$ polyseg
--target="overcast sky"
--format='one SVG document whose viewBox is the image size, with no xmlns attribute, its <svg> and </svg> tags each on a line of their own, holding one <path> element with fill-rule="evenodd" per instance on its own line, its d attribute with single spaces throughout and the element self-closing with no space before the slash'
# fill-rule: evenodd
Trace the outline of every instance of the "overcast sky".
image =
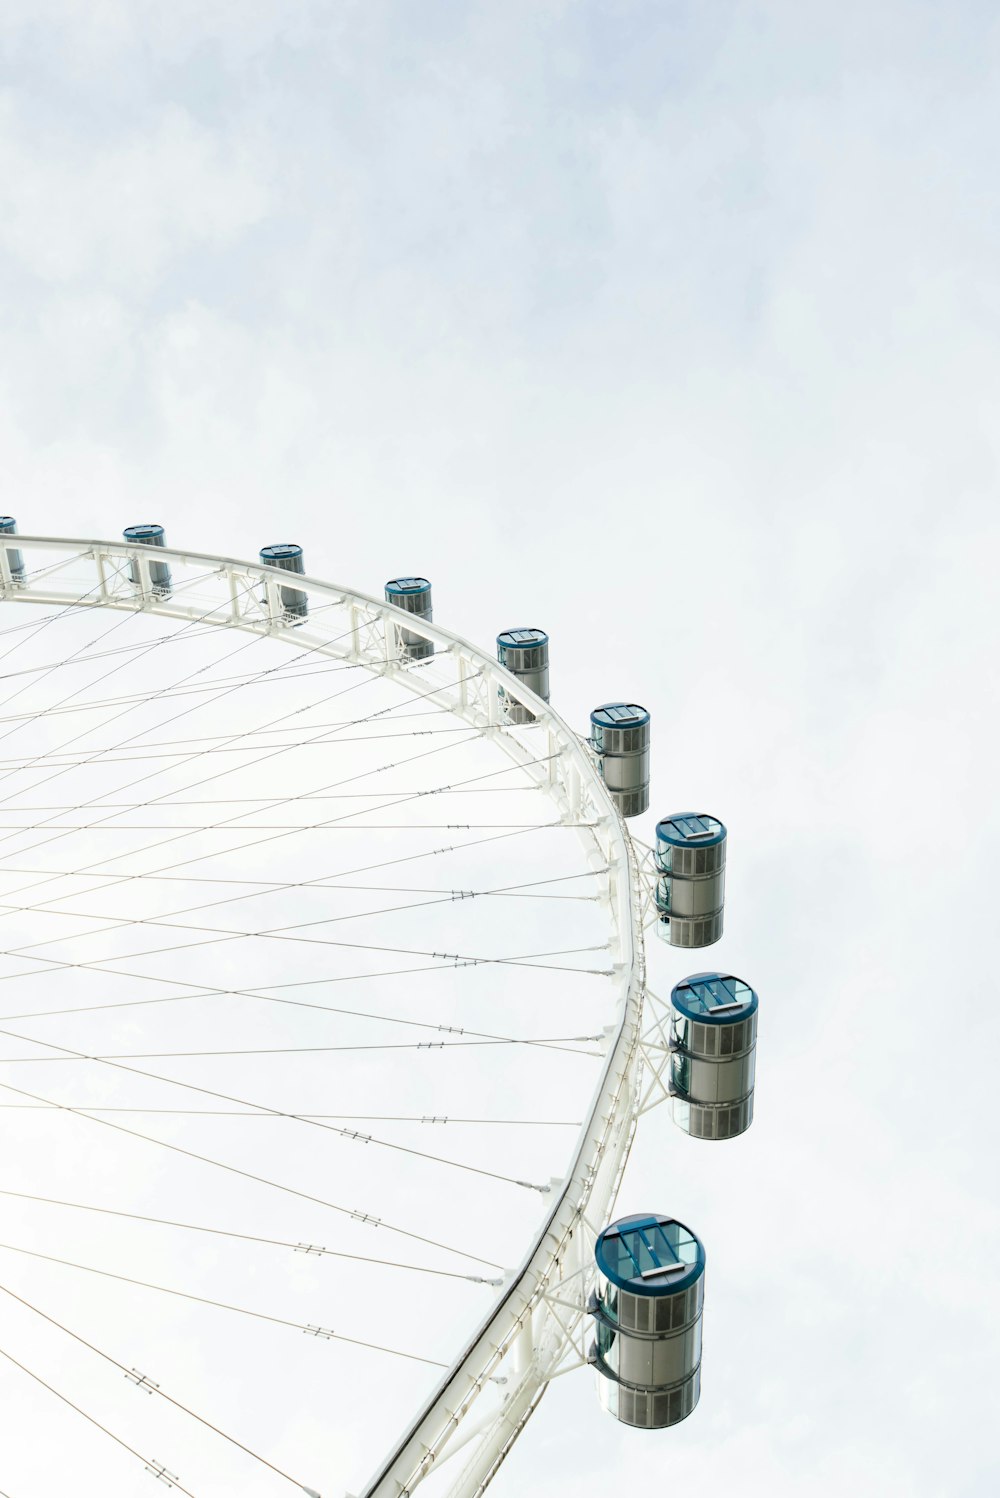
<svg viewBox="0 0 1000 1498">
<path fill-rule="evenodd" d="M 485 644 L 511 623 L 551 630 L 553 702 L 581 728 L 593 703 L 626 696 L 654 713 L 653 814 L 704 807 L 731 826 L 728 930 L 706 959 L 651 951 L 651 985 L 663 993 L 692 967 L 719 963 L 761 992 L 757 1121 L 729 1147 L 694 1144 L 655 1111 L 644 1120 L 619 1206 L 675 1214 L 700 1232 L 708 1251 L 703 1397 L 696 1415 L 672 1433 L 625 1432 L 599 1413 L 589 1371 L 554 1387 L 494 1485 L 499 1498 L 674 1490 L 976 1498 L 995 1493 L 997 1133 L 993 1055 L 1000 1038 L 989 955 L 993 867 L 1000 284 L 1000 21 L 992 4 L 530 0 L 325 3 L 267 0 L 7 0 L 0 12 L 0 463 L 6 508 L 25 532 L 112 537 L 132 521 L 160 520 L 173 544 L 243 556 L 276 539 L 303 543 L 309 572 L 370 591 L 401 571 L 431 576 L 439 622 Z"/>
</svg>

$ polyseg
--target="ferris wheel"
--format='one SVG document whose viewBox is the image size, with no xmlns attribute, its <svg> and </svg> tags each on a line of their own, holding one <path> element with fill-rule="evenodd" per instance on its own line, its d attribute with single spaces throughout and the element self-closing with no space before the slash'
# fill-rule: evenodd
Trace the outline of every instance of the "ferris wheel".
<svg viewBox="0 0 1000 1498">
<path fill-rule="evenodd" d="M 650 713 L 634 702 L 601 704 L 580 736 L 549 705 L 548 635 L 537 627 L 503 628 L 489 654 L 435 624 L 426 578 L 393 578 L 376 597 L 309 577 L 299 545 L 265 545 L 257 564 L 169 549 L 159 525 L 129 526 L 121 543 L 19 536 L 12 518 L 0 518 L 0 930 L 0 1111 L 5 1141 L 0 1179 L 0 1398 L 18 1416 L 0 1459 L 0 1492 L 132 1495 L 156 1483 L 194 1498 L 218 1494 L 468 1498 L 485 1490 L 553 1378 L 589 1365 L 603 1406 L 625 1425 L 661 1429 L 687 1417 L 699 1399 L 705 1252 L 695 1233 L 657 1204 L 611 1221 L 636 1124 L 661 1103 L 688 1136 L 721 1141 L 752 1121 L 757 994 L 732 973 L 695 972 L 662 1000 L 647 987 L 643 939 L 652 930 L 677 949 L 706 947 L 722 934 L 727 828 L 706 812 L 663 816 L 648 848 L 626 826 L 649 807 Z"/>
</svg>

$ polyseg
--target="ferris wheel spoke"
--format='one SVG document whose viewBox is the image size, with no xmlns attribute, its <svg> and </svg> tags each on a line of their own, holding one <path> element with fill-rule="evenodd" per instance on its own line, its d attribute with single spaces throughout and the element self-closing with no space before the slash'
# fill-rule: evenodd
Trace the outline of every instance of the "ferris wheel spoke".
<svg viewBox="0 0 1000 1498">
<path fill-rule="evenodd" d="M 458 741 L 450 740 L 448 744 L 439 748 L 422 751 L 418 754 L 406 757 L 405 759 L 366 773 L 374 774 L 397 768 L 402 764 L 408 764 L 460 747 L 464 743 L 472 742 L 475 736 L 471 735 L 466 738 Z M 246 814 L 241 813 L 225 819 L 221 822 L 204 825 L 199 824 L 196 829 L 188 827 L 183 828 L 177 837 L 182 837 L 190 830 L 198 830 L 203 832 L 216 831 L 229 828 L 233 823 L 241 821 Z M 155 848 L 178 839 L 172 837 L 161 841 L 148 844 L 138 852 L 140 856 L 151 851 Z M 309 825 L 297 824 L 280 826 L 280 832 L 296 832 L 310 830 Z M 271 804 L 274 806 L 286 805 L 298 799 L 293 797 L 278 798 Z M 85 830 L 92 830 L 100 824 L 85 824 L 81 827 L 70 829 L 74 831 Z M 331 787 L 342 784 L 350 783 L 352 780 L 361 777 L 348 777 L 348 779 L 338 782 L 332 782 Z M 425 793 L 419 792 L 402 799 L 417 799 Z M 273 755 L 281 754 L 284 750 L 274 750 Z M 31 908 L 38 909 L 39 905 L 37 901 Z M 39 846 L 39 844 L 33 844 L 32 848 Z M 44 905 L 51 902 L 40 902 Z M 77 872 L 84 872 L 89 870 L 81 870 Z M 325 824 L 314 824 L 320 826 Z M 126 921 L 121 924 L 128 924 Z"/>
<path fill-rule="evenodd" d="M 10 680 L 22 675 L 30 675 L 45 673 L 63 668 L 73 659 L 77 665 L 115 655 L 140 651 L 144 642 L 137 641 L 126 645 L 115 647 L 111 650 L 88 655 L 76 654 L 72 657 L 63 657 L 56 661 L 49 661 L 26 667 L 21 671 L 5 672 L 5 679 Z M 173 632 L 146 643 L 160 647 L 167 647 L 175 643 L 188 641 L 192 638 L 206 637 L 211 638 L 218 634 L 217 626 L 210 626 L 200 631 L 193 622 L 188 630 Z M 313 618 L 324 611 L 329 612 L 336 606 L 328 605 L 313 610 Z M 340 635 L 331 637 L 333 642 L 347 638 L 351 631 L 346 631 Z M 14 631 L 30 628 L 29 624 L 13 627 Z M 0 630 L 0 637 L 12 630 Z M 312 654 L 312 651 L 305 651 L 302 655 Z M 60 613 L 56 618 L 64 616 Z M 4 700 L 0 700 L 1 707 Z"/>
<path fill-rule="evenodd" d="M 43 680 L 74 660 L 76 656 L 98 640 L 103 640 L 118 630 L 130 624 L 130 616 L 126 614 L 121 619 L 114 622 L 94 640 L 81 647 L 56 665 L 49 666 L 43 673 Z M 46 712 L 56 712 L 79 695 L 81 691 L 87 690 L 114 675 L 126 665 L 134 664 L 135 655 L 126 663 L 120 663 L 111 669 L 95 683 L 91 683 L 77 689 L 46 708 Z M 140 659 L 158 648 L 158 640 L 138 646 L 138 655 Z M 28 689 L 25 685 L 7 699 L 0 700 L 0 706 L 5 706 Z M 241 643 L 231 654 L 236 654 L 257 642 L 253 640 Z M 11 736 L 18 728 L 13 728 L 0 735 L 0 742 Z M 178 637 L 183 637 L 186 630 L 194 626 L 187 626 L 178 632 Z M 209 611 L 205 618 L 218 611 L 218 608 Z M 38 686 L 37 680 L 31 685 Z M 195 674 L 200 674 L 201 667 Z"/>
<path fill-rule="evenodd" d="M 154 1470 L 146 1458 L 101 1422 L 87 1412 L 13 1356 L 10 1352 L 0 1346 L 0 1356 L 18 1368 L 25 1374 L 74 1411 L 118 1445 L 142 1463 L 148 1472 Z M 171 1486 L 187 1498 L 198 1498 L 189 1489 L 181 1485 L 178 1479 L 171 1474 Z M 161 1472 L 167 1470 L 161 1466 Z"/>
<path fill-rule="evenodd" d="M 304 1484 L 292 1477 L 266 1458 L 170 1395 L 157 1383 L 141 1380 L 145 1387 L 228 1442 L 302 1491 L 309 1491 Z M 113 1366 L 134 1382 L 136 1370 L 125 1365 L 61 1322 L 13 1291 L 10 1287 L 0 1284 L 0 1291 L 51 1324 Z"/>
<path fill-rule="evenodd" d="M 253 1109 L 261 1109 L 292 1122 L 320 1129 L 347 1140 L 387 1149 L 438 1165 L 469 1172 L 522 1188 L 537 1189 L 533 1184 L 498 1172 L 368 1135 L 300 1114 L 272 1108 L 258 1101 L 124 1064 L 127 1059 L 146 1059 L 142 1054 L 132 1057 L 88 1055 L 50 1041 L 42 1041 L 4 1030 L 9 1037 L 66 1053 L 59 1058 L 5 1058 L 1 1064 L 12 1064 L 19 1061 L 56 1060 L 104 1064 L 120 1071 Z M 152 1053 L 164 1059 L 202 1056 L 268 1054 L 260 1051 L 228 1052 Z M 342 1047 L 312 1047 L 308 1048 L 284 1048 L 269 1054 L 333 1051 Z M 519 1044 L 517 1040 L 506 1037 L 490 1037 L 477 1043 L 496 1044 Z M 553 1042 L 538 1040 L 524 1043 L 548 1046 Z M 595 1040 L 601 1037 L 578 1037 Z"/>
<path fill-rule="evenodd" d="M 389 1232 L 443 1251 L 498 1269 L 502 1266 L 487 1258 L 401 1227 L 373 1214 L 362 1213 L 300 1189 L 264 1177 L 227 1162 L 217 1160 L 208 1156 L 104 1118 L 93 1115 L 41 1095 L 0 1082 L 0 1088 L 48 1105 L 70 1115 L 135 1138 L 210 1166 L 242 1177 L 283 1193 L 297 1197 L 328 1209 L 343 1217 L 357 1221 L 372 1221 Z"/>
<path fill-rule="evenodd" d="M 120 712 L 114 714 L 99 726 L 104 727 L 142 706 L 146 706 L 159 700 L 189 683 L 196 677 L 203 674 L 211 668 L 203 666 L 174 682 L 170 687 L 162 686 L 152 693 L 141 694 L 136 701 L 129 704 Z M 224 683 L 207 683 L 204 689 L 213 693 L 212 701 L 216 701 L 250 684 L 256 684 L 273 675 L 278 667 L 271 667 L 266 670 L 255 674 L 249 678 L 237 678 L 232 684 Z M 265 636 L 254 636 L 249 641 L 244 641 L 223 656 L 223 660 L 227 660 L 249 648 L 261 644 Z M 51 715 L 61 709 L 84 688 L 80 689 L 46 708 L 47 715 Z M 64 742 L 56 752 L 63 752 L 72 744 L 83 738 L 89 737 L 95 730 L 90 728 Z M 134 657 L 127 662 L 120 663 L 99 680 L 104 680 L 117 672 L 134 663 Z M 158 647 L 163 641 L 155 641 L 147 647 L 139 650 L 140 658 Z M 119 747 L 132 743 L 138 738 L 143 738 L 148 730 L 142 732 L 120 742 Z M 199 710 L 206 704 L 202 703 L 188 709 L 178 717 L 182 717 Z M 63 770 L 61 769 L 37 784 L 44 784 L 62 774 Z M 323 699 L 324 702 L 356 688 L 349 688 Z M 303 655 L 312 654 L 319 647 L 313 647 L 294 659 L 301 659 Z M 182 629 L 172 638 L 180 639 L 185 636 L 186 630 Z M 113 629 L 130 620 L 127 614 L 119 624 L 111 627 Z M 186 628 L 191 629 L 204 620 L 196 620 Z M 8 734 L 0 735 L 0 741 L 16 730 L 11 729 Z M 360 669 L 355 664 L 341 669 Z M 202 618 L 208 617 L 218 610 L 213 610 Z M 0 804 L 10 797 L 0 799 Z M 6 777 L 0 775 L 0 781 Z M 357 685 L 365 685 L 364 681 Z"/>
<path fill-rule="evenodd" d="M 451 905 L 472 899 L 515 898 L 557 899 L 592 902 L 598 897 L 591 895 L 545 895 L 514 885 L 498 890 L 477 890 L 456 889 L 425 891 L 427 898 L 371 908 L 336 916 L 326 916 L 287 926 L 229 933 L 235 935 L 271 937 L 319 926 L 326 926 L 442 905 Z M 280 885 L 266 884 L 264 888 L 247 891 L 220 899 L 183 907 L 157 915 L 124 920 L 101 916 L 94 912 L 54 910 L 47 908 L 50 903 L 16 908 L 18 913 L 42 909 L 46 915 L 73 919 L 97 919 L 105 923 L 88 931 L 73 933 L 72 940 L 82 940 L 92 935 L 106 935 L 115 930 L 132 929 L 138 926 L 228 933 L 228 929 L 199 926 L 172 919 L 262 898 L 285 889 L 299 889 L 301 885 Z M 66 936 L 58 936 L 24 946 L 6 949 L 4 955 L 24 955 L 45 946 L 66 943 Z M 369 890 L 370 886 L 324 883 L 310 887 L 327 889 L 332 892 L 353 893 Z M 570 878 L 593 877 L 589 875 L 575 875 Z M 398 893 L 413 892 L 399 888 Z"/>
<path fill-rule="evenodd" d="M 30 844 L 25 848 L 21 848 L 21 852 L 29 852 L 39 847 L 51 845 L 54 842 L 59 841 L 68 834 L 57 832 L 52 836 L 41 840 L 35 843 Z M 186 786 L 184 790 L 190 790 L 212 782 L 221 777 L 229 773 L 229 771 L 220 771 L 192 783 Z M 385 716 L 392 709 L 383 709 L 364 718 L 353 720 L 351 726 L 365 722 L 370 721 L 375 717 Z M 161 771 L 155 771 L 148 775 L 143 776 L 119 788 L 122 790 L 130 789 L 133 785 L 141 783 L 146 780 L 155 777 Z M 370 684 L 376 679 L 369 677 L 363 682 L 359 683 L 354 687 L 344 689 L 337 693 L 331 695 L 335 697 L 344 695 L 350 691 L 356 690 L 358 686 L 362 686 Z M 261 757 L 261 761 L 267 759 L 272 759 L 283 753 L 287 752 L 287 746 L 275 750 L 269 751 L 267 755 Z M 101 797 L 97 797 L 88 802 L 80 805 L 87 805 L 94 804 Z M 190 757 L 191 760 L 197 759 L 200 755 L 200 751 L 193 753 Z M 177 840 L 174 838 L 164 839 L 160 845 L 164 845 L 169 842 Z M 63 771 L 58 771 L 47 779 L 55 779 Z M 97 866 L 101 863 L 109 861 L 108 859 L 100 859 L 92 866 Z M 0 837 L 0 845 L 8 839 Z M 347 815 L 359 815 L 363 813 L 353 813 Z M 323 702 L 331 700 L 330 698 L 324 698 Z M 177 835 L 182 837 L 186 835 L 182 833 Z M 20 893 L 18 889 L 11 893 Z M 395 802 L 390 802 L 389 805 L 395 804 Z M 241 769 L 247 768 L 244 765 Z M 12 799 L 11 796 L 5 799 Z M 256 761 L 252 763 L 258 763 L 260 761 Z M 236 735 L 237 738 L 242 736 Z M 43 781 L 42 784 L 47 783 Z"/>
<path fill-rule="evenodd" d="M 393 724 L 415 720 L 451 717 L 450 709 L 429 705 L 417 713 L 395 713 L 388 733 L 365 734 L 331 740 L 338 745 L 361 742 L 374 742 L 399 735 L 409 737 L 432 734 L 462 734 L 468 732 L 468 725 L 464 723 L 450 727 L 419 730 L 411 728 L 393 730 Z M 170 749 L 174 746 L 186 746 L 176 752 L 182 757 L 188 754 L 192 745 L 207 744 L 222 746 L 208 752 L 254 752 L 255 745 L 251 744 L 241 749 L 232 743 L 232 731 L 198 735 L 190 734 L 172 738 L 149 740 L 138 747 L 144 750 Z M 250 726 L 241 736 L 249 739 L 288 732 L 287 723 Z M 353 725 L 354 720 L 333 720 L 311 725 L 316 729 L 339 730 Z M 101 755 L 119 753 L 129 745 L 107 745 L 91 753 Z M 24 761 L 5 761 L 0 758 L 0 767 L 24 768 Z M 90 758 L 75 760 L 69 768 L 76 768 L 92 762 Z M 290 741 L 292 747 L 299 747 L 301 740 L 297 738 Z M 45 758 L 58 758 L 58 752 L 54 751 Z"/>
<path fill-rule="evenodd" d="M 316 1323 L 303 1323 L 251 1308 L 239 1306 L 209 1297 L 139 1279 L 95 1266 L 85 1264 L 0 1241 L 0 1250 L 20 1254 L 160 1293 L 174 1296 L 222 1310 L 308 1333 L 321 1335 L 325 1340 L 341 1342 L 440 1368 L 448 1367 L 446 1363 L 403 1350 L 374 1343 L 325 1328 L 317 1328 Z"/>
<path fill-rule="evenodd" d="M 102 1205 L 70 1201 L 0 1188 L 0 1195 L 43 1204 L 88 1212 L 245 1242 L 250 1242 L 314 1256 L 334 1258 L 482 1285 L 498 1286 L 500 1281 L 436 1267 L 348 1252 L 301 1240 L 279 1239 L 206 1225 L 114 1209 Z"/>
</svg>

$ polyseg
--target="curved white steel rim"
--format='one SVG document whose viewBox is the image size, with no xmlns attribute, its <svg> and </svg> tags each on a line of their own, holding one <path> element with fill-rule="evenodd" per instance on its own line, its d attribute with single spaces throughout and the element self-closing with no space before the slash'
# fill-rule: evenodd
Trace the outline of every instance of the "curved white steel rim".
<svg viewBox="0 0 1000 1498">
<path fill-rule="evenodd" d="M 53 606 L 109 608 L 202 622 L 280 638 L 377 672 L 457 714 L 495 742 L 545 790 L 565 820 L 584 821 L 607 866 L 617 1000 L 602 1071 L 565 1177 L 551 1184 L 551 1207 L 519 1266 L 456 1360 L 366 1486 L 363 1498 L 406 1498 L 439 1463 L 461 1447 L 465 1453 L 447 1493 L 458 1498 L 482 1493 L 565 1356 L 582 1311 L 594 1240 L 616 1195 L 634 1124 L 644 972 L 640 889 L 632 843 L 585 743 L 551 707 L 478 647 L 446 630 L 372 596 L 275 567 L 163 547 L 104 541 L 1 535 L 0 540 L 0 598 Z M 282 609 L 281 590 L 295 588 L 322 609 L 322 620 L 293 618 Z M 513 730 L 503 718 L 500 690 L 536 715 L 533 726 Z M 400 651 L 397 631 L 434 642 L 436 654 L 414 663 Z M 150 568 L 155 563 L 170 565 L 175 576 L 170 593 L 154 589 Z M 31 558 L 23 580 L 14 580 L 10 552 Z M 91 567 L 92 585 L 81 590 L 69 574 Z M 494 1394 L 482 1414 L 472 1408 L 488 1386 Z M 206 613 L 206 595 L 219 603 Z"/>
</svg>

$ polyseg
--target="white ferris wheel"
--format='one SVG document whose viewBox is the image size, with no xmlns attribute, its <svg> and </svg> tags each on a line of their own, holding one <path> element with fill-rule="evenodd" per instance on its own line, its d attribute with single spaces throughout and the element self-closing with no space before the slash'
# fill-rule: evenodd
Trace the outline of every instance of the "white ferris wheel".
<svg viewBox="0 0 1000 1498">
<path fill-rule="evenodd" d="M 644 934 L 654 927 L 673 947 L 706 947 L 721 934 L 727 829 L 705 812 L 664 816 L 651 849 L 631 837 L 625 820 L 647 809 L 650 714 L 624 701 L 596 708 L 584 738 L 548 705 L 548 637 L 538 628 L 506 628 L 489 654 L 433 623 L 426 579 L 394 578 L 378 598 L 309 577 L 298 545 L 263 547 L 260 564 L 167 549 L 160 526 L 131 526 L 120 543 L 20 536 L 0 518 L 0 923 L 0 1109 L 5 1143 L 0 1181 L 0 1398 L 12 1420 L 0 1454 L 0 1493 L 143 1494 L 153 1481 L 193 1498 L 302 1492 L 328 1498 L 469 1498 L 484 1491 L 552 1380 L 590 1363 L 603 1406 L 626 1425 L 660 1429 L 686 1417 L 699 1399 L 705 1253 L 695 1234 L 655 1204 L 611 1222 L 636 1122 L 662 1102 L 685 1133 L 707 1140 L 740 1134 L 751 1122 L 757 997 L 729 973 L 694 973 L 661 1000 L 645 986 Z"/>
</svg>

